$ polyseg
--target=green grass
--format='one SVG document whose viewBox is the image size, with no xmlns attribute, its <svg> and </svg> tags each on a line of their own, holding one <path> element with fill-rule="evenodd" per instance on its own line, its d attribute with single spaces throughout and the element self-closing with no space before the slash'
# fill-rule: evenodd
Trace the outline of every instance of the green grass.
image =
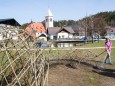
<svg viewBox="0 0 115 86">
<path fill-rule="evenodd" d="M 86 56 L 82 54 L 85 54 L 83 53 L 90 55 L 88 56 L 92 56 L 92 54 L 98 55 L 104 51 L 106 49 L 102 48 L 103 49 L 99 48 L 101 49 L 96 49 L 96 48 L 92 50 L 91 49 L 87 50 L 82 49 L 84 50 L 79 50 L 72 53 L 71 53 L 74 49 L 75 48 L 84 48 L 99 47 L 105 47 L 105 40 L 102 40 L 102 41 L 91 43 L 91 42 L 82 46 L 71 47 L 69 48 L 65 48 L 62 50 L 61 51 L 62 48 L 52 48 L 56 50 L 53 50 L 49 48 L 49 52 L 48 50 L 44 52 L 44 55 L 49 58 L 52 57 L 50 58 L 54 58 L 59 57 L 59 58 L 63 56 L 66 56 L 64 57 L 69 56 L 71 57 L 76 55 L 83 56 L 81 55 Z M 112 61 L 115 63 L 115 54 L 114 51 L 115 53 L 115 48 L 113 48 L 111 54 Z M 106 52 L 104 53 L 98 57 L 97 56 L 97 60 L 98 60 L 102 61 L 106 55 Z M 112 47 L 115 47 L 115 40 L 113 40 L 112 43 L 113 44 Z M 69 49 L 71 50 L 63 50 L 65 49 Z"/>
<path fill-rule="evenodd" d="M 105 41 L 103 40 L 99 41 L 100 42 L 97 41 L 93 43 L 89 42 L 89 43 L 81 47 L 104 47 L 105 45 Z M 112 40 L 112 47 L 115 47 L 115 40 Z"/>
</svg>

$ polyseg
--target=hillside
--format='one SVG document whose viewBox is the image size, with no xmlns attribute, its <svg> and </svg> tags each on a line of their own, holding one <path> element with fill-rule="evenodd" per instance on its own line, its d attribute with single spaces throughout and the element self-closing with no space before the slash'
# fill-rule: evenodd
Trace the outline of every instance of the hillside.
<svg viewBox="0 0 115 86">
<path fill-rule="evenodd" d="M 86 29 L 87 27 L 87 31 L 89 35 L 90 35 L 92 31 L 95 32 L 96 32 L 103 36 L 104 35 L 106 34 L 107 27 L 106 29 L 107 26 L 115 27 L 115 11 L 110 11 L 108 12 L 101 12 L 94 15 L 88 16 L 82 19 L 77 21 L 77 24 L 85 27 Z"/>
</svg>

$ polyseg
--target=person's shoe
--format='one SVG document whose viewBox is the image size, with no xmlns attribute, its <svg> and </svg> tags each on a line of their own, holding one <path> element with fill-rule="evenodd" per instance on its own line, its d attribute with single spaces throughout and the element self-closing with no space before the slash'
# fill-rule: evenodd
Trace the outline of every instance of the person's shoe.
<svg viewBox="0 0 115 86">
<path fill-rule="evenodd" d="M 112 62 L 108 63 L 112 65 L 113 63 Z"/>
</svg>

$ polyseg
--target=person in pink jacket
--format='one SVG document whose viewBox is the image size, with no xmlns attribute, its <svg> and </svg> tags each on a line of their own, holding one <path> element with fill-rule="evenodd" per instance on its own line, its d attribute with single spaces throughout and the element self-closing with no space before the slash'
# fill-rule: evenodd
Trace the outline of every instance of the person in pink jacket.
<svg viewBox="0 0 115 86">
<path fill-rule="evenodd" d="M 105 44 L 105 48 L 107 53 L 106 57 L 104 59 L 104 63 L 108 62 L 106 61 L 109 60 L 109 63 L 112 64 L 112 62 L 110 56 L 112 45 L 112 43 L 109 38 L 106 38 Z"/>
</svg>

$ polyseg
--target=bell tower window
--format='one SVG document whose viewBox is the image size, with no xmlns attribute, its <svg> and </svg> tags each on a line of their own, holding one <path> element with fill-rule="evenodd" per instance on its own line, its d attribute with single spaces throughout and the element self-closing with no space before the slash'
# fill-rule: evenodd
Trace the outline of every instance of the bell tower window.
<svg viewBox="0 0 115 86">
<path fill-rule="evenodd" d="M 46 22 L 48 22 L 48 19 L 46 19 Z"/>
<path fill-rule="evenodd" d="M 50 18 L 50 22 L 52 22 L 52 18 Z"/>
</svg>

